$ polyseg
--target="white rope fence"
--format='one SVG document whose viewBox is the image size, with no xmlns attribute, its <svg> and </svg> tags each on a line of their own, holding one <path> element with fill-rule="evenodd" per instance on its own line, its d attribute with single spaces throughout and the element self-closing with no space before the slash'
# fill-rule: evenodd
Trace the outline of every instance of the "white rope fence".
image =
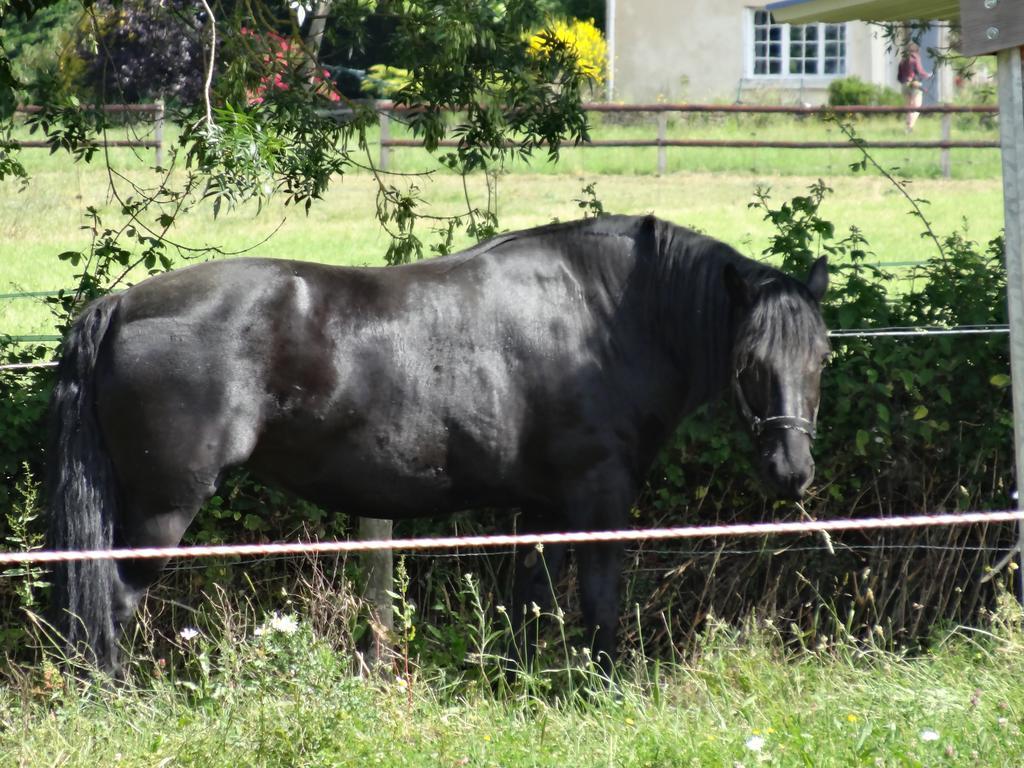
<svg viewBox="0 0 1024 768">
<path fill-rule="evenodd" d="M 859 519 L 808 520 L 785 522 L 670 527 L 649 529 L 525 534 L 459 536 L 373 540 L 320 541 L 173 547 L 130 548 L 105 550 L 0 552 L 0 566 L 4 565 L 106 560 L 191 558 L 296 554 L 318 555 L 387 550 L 415 551 L 420 550 L 455 549 L 463 547 L 503 547 L 529 545 L 549 545 L 750 536 L 893 529 L 1014 522 L 1024 520 L 1024 510 L 1011 510 Z"/>
<path fill-rule="evenodd" d="M 864 329 L 841 329 L 829 331 L 828 335 L 832 338 L 838 338 L 905 337 L 942 336 L 953 336 L 995 334 L 1009 334 L 1009 325 L 966 325 L 953 327 L 899 327 Z"/>
<path fill-rule="evenodd" d="M 17 371 L 20 370 L 29 370 L 56 367 L 59 363 L 55 361 L 46 361 L 48 362 L 26 363 L 10 364 L 0 365 L 0 371 L 5 370 Z"/>
</svg>

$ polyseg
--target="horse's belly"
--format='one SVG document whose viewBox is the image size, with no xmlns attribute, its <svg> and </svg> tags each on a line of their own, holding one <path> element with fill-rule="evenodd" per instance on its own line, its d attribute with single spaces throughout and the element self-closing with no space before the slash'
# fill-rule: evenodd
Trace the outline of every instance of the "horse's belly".
<svg viewBox="0 0 1024 768">
<path fill-rule="evenodd" d="M 266 432 L 249 463 L 258 473 L 268 476 L 307 499 L 332 509 L 363 516 L 393 518 L 439 515 L 473 507 L 489 505 L 517 505 L 519 479 L 517 469 L 490 446 L 484 445 L 443 425 L 419 425 L 418 429 L 409 429 L 393 424 L 365 423 L 344 431 L 308 429 L 288 431 L 290 436 L 301 435 L 301 443 L 291 439 L 278 441 L 273 430 Z"/>
</svg>

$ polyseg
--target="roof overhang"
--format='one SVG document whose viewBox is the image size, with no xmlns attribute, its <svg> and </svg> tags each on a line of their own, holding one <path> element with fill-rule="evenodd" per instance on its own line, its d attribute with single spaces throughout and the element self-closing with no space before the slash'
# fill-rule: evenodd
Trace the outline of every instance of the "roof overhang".
<svg viewBox="0 0 1024 768">
<path fill-rule="evenodd" d="M 813 22 L 840 22 L 854 20 L 877 21 L 906 21 L 914 19 L 931 20 L 957 20 L 960 16 L 960 0 L 779 0 L 768 4 L 767 8 L 779 22 L 799 24 Z"/>
</svg>

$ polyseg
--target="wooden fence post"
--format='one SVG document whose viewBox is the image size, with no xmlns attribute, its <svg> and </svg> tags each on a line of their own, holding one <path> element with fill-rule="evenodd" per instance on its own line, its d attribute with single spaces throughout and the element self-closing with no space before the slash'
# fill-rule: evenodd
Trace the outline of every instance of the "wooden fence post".
<svg viewBox="0 0 1024 768">
<path fill-rule="evenodd" d="M 667 112 L 658 112 L 658 137 L 657 160 L 657 171 L 658 175 L 665 175 L 667 168 L 667 151 L 664 143 L 667 137 Z"/>
<path fill-rule="evenodd" d="M 163 147 L 164 135 L 165 113 L 165 107 L 163 99 L 157 99 L 156 104 L 157 109 L 154 115 L 154 141 L 156 142 L 155 153 L 155 164 L 157 168 L 163 168 Z"/>
<path fill-rule="evenodd" d="M 391 155 L 391 148 L 386 146 L 386 142 L 390 140 L 390 112 L 382 109 L 379 113 L 380 137 L 380 145 L 379 166 L 380 170 L 385 171 L 389 170 Z"/>
<path fill-rule="evenodd" d="M 380 659 L 382 649 L 388 642 L 388 636 L 393 630 L 393 602 L 389 592 L 394 592 L 393 575 L 393 551 L 389 549 L 366 551 L 362 555 L 366 576 L 365 599 L 373 612 L 371 625 L 372 635 L 366 656 L 371 663 Z M 359 518 L 359 539 L 364 540 L 392 539 L 393 521 L 367 518 Z"/>
<path fill-rule="evenodd" d="M 940 161 L 941 173 L 944 178 L 951 178 L 951 159 L 950 150 L 947 146 L 941 149 Z M 952 117 L 951 113 L 946 112 L 941 114 L 941 140 L 948 143 L 951 139 L 951 131 Z"/>
</svg>

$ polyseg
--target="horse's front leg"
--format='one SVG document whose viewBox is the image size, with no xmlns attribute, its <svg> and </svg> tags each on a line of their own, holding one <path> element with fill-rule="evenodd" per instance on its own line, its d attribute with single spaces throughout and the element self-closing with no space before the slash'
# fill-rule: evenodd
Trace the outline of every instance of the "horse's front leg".
<svg viewBox="0 0 1024 768">
<path fill-rule="evenodd" d="M 610 678 L 616 657 L 621 581 L 625 547 L 622 542 L 578 543 L 575 548 L 582 609 L 594 659 Z M 574 496 L 570 509 L 571 526 L 577 530 L 616 530 L 628 527 L 629 509 L 636 496 L 635 484 L 623 468 L 603 466 L 588 473 L 588 480 Z"/>
<path fill-rule="evenodd" d="M 583 615 L 590 639 L 590 646 L 594 660 L 599 664 L 606 675 L 611 676 L 617 650 L 617 631 L 619 619 L 622 566 L 624 559 L 624 545 L 618 541 L 577 545 L 576 553 Z"/>
<path fill-rule="evenodd" d="M 560 576 L 567 552 L 567 545 L 549 545 L 541 547 L 530 545 L 517 547 L 515 558 L 515 568 L 511 620 L 514 638 L 510 656 L 525 668 L 529 668 L 535 656 L 539 629 L 539 613 L 550 611 L 555 599 L 554 590 Z M 528 511 L 524 513 L 520 533 L 541 533 L 555 531 L 560 527 L 553 513 Z"/>
</svg>

